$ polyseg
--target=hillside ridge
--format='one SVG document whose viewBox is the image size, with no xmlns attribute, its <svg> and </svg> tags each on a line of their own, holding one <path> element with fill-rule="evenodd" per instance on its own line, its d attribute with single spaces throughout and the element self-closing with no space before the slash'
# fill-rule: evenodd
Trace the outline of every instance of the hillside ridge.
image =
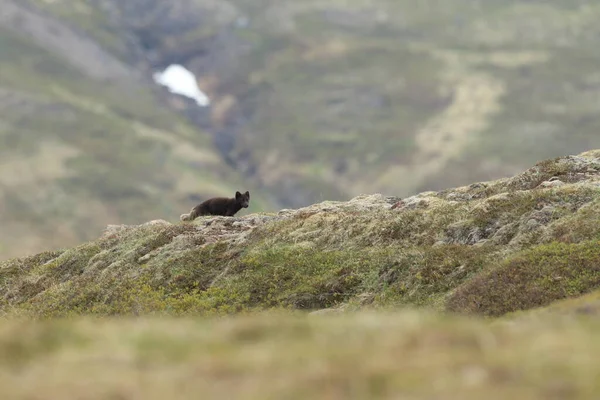
<svg viewBox="0 0 600 400">
<path fill-rule="evenodd" d="M 548 305 L 556 301 L 580 296 L 600 288 L 600 150 L 543 161 L 515 176 L 436 192 L 425 192 L 402 199 L 378 194 L 362 195 L 345 202 L 327 201 L 297 209 L 283 209 L 276 213 L 255 213 L 238 217 L 201 217 L 191 223 L 156 220 L 140 225 L 110 225 L 99 238 L 70 249 L 51 251 L 2 263 L 0 269 L 0 296 L 3 311 L 38 315 L 175 313 L 226 314 L 253 310 L 286 308 L 305 310 L 371 308 L 413 306 L 460 313 L 495 316 Z"/>
</svg>

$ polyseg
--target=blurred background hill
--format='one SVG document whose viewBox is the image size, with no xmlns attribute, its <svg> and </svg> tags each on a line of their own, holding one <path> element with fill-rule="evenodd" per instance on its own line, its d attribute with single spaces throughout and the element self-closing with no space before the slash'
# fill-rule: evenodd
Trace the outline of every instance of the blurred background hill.
<svg viewBox="0 0 600 400">
<path fill-rule="evenodd" d="M 200 201 L 212 195 L 232 195 L 237 190 L 251 190 L 251 212 L 303 206 L 322 200 L 344 200 L 364 192 L 401 196 L 515 174 L 539 160 L 600 147 L 600 5 L 593 1 L 439 0 L 329 0 L 280 1 L 251 0 L 0 0 L 0 260 L 94 239 L 107 224 L 133 224 L 159 218 L 173 221 Z M 156 84 L 153 75 L 176 63 L 192 71 L 210 102 L 207 107 Z"/>
</svg>

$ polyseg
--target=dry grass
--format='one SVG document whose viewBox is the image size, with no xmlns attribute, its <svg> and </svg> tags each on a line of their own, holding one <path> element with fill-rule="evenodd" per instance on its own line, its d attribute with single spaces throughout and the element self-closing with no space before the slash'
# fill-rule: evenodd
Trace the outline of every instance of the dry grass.
<svg viewBox="0 0 600 400">
<path fill-rule="evenodd" d="M 600 388 L 600 364 L 596 356 L 600 349 L 597 333 L 600 323 L 596 320 L 566 320 L 557 318 L 491 326 L 481 321 L 458 319 L 406 311 L 394 314 L 359 314 L 321 317 L 262 315 L 215 320 L 171 319 L 95 319 L 57 320 L 40 323 L 21 321 L 1 321 L 0 327 L 0 397 L 14 399 L 198 399 L 438 399 L 461 399 L 552 398 L 593 399 Z"/>
</svg>

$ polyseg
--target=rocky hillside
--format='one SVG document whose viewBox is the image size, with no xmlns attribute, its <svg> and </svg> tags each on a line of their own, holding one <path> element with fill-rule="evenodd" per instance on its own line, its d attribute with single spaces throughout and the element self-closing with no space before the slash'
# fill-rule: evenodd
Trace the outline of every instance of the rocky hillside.
<svg viewBox="0 0 600 400">
<path fill-rule="evenodd" d="M 78 314 L 123 315 L 155 313 L 212 315 L 281 308 L 323 312 L 369 308 L 394 308 L 405 305 L 468 314 L 493 316 L 545 306 L 562 299 L 576 297 L 600 288 L 600 151 L 590 151 L 582 154 L 544 161 L 513 177 L 436 192 L 427 192 L 401 199 L 378 195 L 360 196 L 347 202 L 325 202 L 298 209 L 286 209 L 276 213 L 256 213 L 239 217 L 201 217 L 192 223 L 170 223 L 160 219 L 137 226 L 111 225 L 99 239 L 65 250 L 56 250 L 2 263 L 0 269 L 1 311 L 9 315 L 60 316 Z"/>
<path fill-rule="evenodd" d="M 600 6 L 592 1 L 447 0 L 414 2 L 406 0 L 349 1 L 179 0 L 0 0 L 0 259 L 88 241 L 106 224 L 138 224 L 158 217 L 171 221 L 201 198 L 245 188 L 253 193 L 252 211 L 274 211 L 284 207 L 298 208 L 324 200 L 346 200 L 364 192 L 406 197 L 424 190 L 435 190 L 514 174 L 538 160 L 600 147 L 597 107 L 599 95 L 598 55 Z M 200 87 L 210 96 L 212 106 L 206 110 L 156 87 L 150 76 L 171 63 L 182 63 L 197 74 Z"/>
</svg>

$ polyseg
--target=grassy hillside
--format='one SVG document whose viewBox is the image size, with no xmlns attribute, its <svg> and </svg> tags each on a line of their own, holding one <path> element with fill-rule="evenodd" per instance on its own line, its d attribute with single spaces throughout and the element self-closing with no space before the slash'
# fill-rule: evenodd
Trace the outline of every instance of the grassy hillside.
<svg viewBox="0 0 600 400">
<path fill-rule="evenodd" d="M 437 192 L 425 192 L 403 200 L 376 195 L 358 197 L 348 202 L 326 202 L 295 210 L 283 210 L 276 214 L 252 214 L 245 217 L 202 217 L 193 223 L 171 223 L 159 220 L 137 226 L 111 225 L 100 238 L 70 249 L 53 251 L 4 262 L 0 267 L 0 310 L 7 314 L 49 317 L 83 314 L 112 315 L 166 314 L 171 315 L 215 315 L 270 309 L 320 310 L 325 309 L 390 308 L 406 305 L 475 315 L 494 316 L 548 305 L 557 300 L 576 297 L 600 288 L 600 150 L 544 161 L 513 177 Z"/>
<path fill-rule="evenodd" d="M 156 220 L 140 225 L 109 225 L 101 238 L 73 247 L 0 262 L 0 396 L 17 400 L 40 396 L 62 398 L 175 398 L 241 399 L 312 398 L 393 399 L 403 396 L 417 399 L 596 398 L 600 380 L 598 325 L 600 284 L 600 149 L 541 162 L 514 177 L 435 192 L 426 192 L 404 199 L 375 195 L 358 197 L 348 202 L 324 202 L 305 208 L 237 217 L 202 217 L 190 224 Z"/>
</svg>

